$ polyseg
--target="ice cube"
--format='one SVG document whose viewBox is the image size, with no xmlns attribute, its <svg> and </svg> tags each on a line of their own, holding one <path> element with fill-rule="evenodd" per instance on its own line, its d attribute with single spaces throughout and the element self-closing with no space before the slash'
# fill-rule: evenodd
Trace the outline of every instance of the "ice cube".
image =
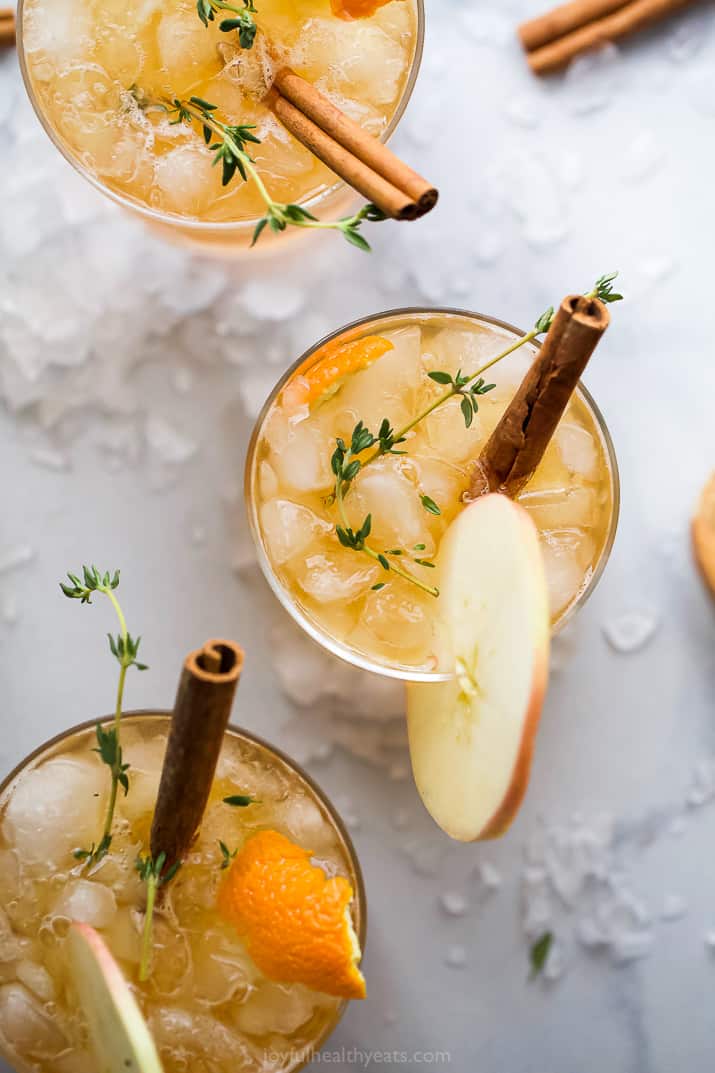
<svg viewBox="0 0 715 1073">
<path fill-rule="evenodd" d="M 0 964 L 3 964 L 14 961 L 21 956 L 22 950 L 22 945 L 20 940 L 14 933 L 10 922 L 5 912 L 0 907 Z"/>
<path fill-rule="evenodd" d="M 332 532 L 333 526 L 320 518 L 307 507 L 282 499 L 274 499 L 264 504 L 260 511 L 260 518 L 263 535 L 273 562 L 280 565 L 300 554 L 321 536 L 326 536 Z"/>
<path fill-rule="evenodd" d="M 107 770 L 97 762 L 60 757 L 26 772 L 19 780 L 8 802 L 3 823 L 3 833 L 8 843 L 14 847 L 26 866 L 57 865 L 79 847 L 89 847 L 101 835 L 101 821 L 107 790 Z"/>
<path fill-rule="evenodd" d="M 650 954 L 654 940 L 652 932 L 634 932 L 630 933 L 623 933 L 617 936 L 611 945 L 611 954 L 613 961 L 617 964 L 625 964 L 634 960 L 642 959 Z"/>
<path fill-rule="evenodd" d="M 115 957 L 130 964 L 139 964 L 141 953 L 141 935 L 143 923 L 142 914 L 135 909 L 127 907 L 122 907 L 117 912 L 112 923 L 107 929 L 105 937 L 112 953 Z"/>
<path fill-rule="evenodd" d="M 67 1041 L 57 1025 L 44 1011 L 40 1002 L 20 982 L 0 986 L 0 1036 L 19 1052 L 25 1056 L 39 1059 L 56 1057 L 67 1045 Z"/>
<path fill-rule="evenodd" d="M 306 492 L 327 490 L 334 481 L 330 463 L 332 452 L 334 445 L 326 443 L 320 428 L 305 422 L 292 426 L 278 423 L 278 411 L 270 425 L 268 432 L 273 438 L 273 443 L 281 443 L 271 460 L 281 482 L 298 491 Z"/>
<path fill-rule="evenodd" d="M 410 586 L 408 594 L 390 584 L 385 588 L 376 592 L 370 592 L 367 596 L 361 622 L 362 627 L 374 638 L 378 639 L 380 643 L 398 652 L 426 652 L 429 648 L 432 637 L 432 629 L 431 618 L 417 590 Z"/>
<path fill-rule="evenodd" d="M 597 493 L 591 488 L 583 487 L 526 490 L 519 497 L 519 501 L 531 514 L 536 525 L 543 529 L 564 529 L 580 527 L 588 528 L 595 520 L 597 509 Z"/>
<path fill-rule="evenodd" d="M 542 542 L 542 546 L 552 619 L 569 606 L 579 593 L 587 580 L 579 561 L 578 553 L 564 545 L 553 545 Z"/>
<path fill-rule="evenodd" d="M 384 337 L 393 343 L 393 348 L 364 370 L 356 373 L 347 380 L 339 395 L 340 406 L 349 416 L 348 424 L 352 427 L 360 419 L 375 435 L 384 418 L 388 418 L 395 429 L 405 425 L 412 415 L 412 409 L 417 390 L 422 382 L 423 374 L 421 363 L 421 332 L 417 326 L 385 333 Z"/>
<path fill-rule="evenodd" d="M 284 805 L 280 806 L 277 815 L 281 823 L 286 829 L 288 836 L 299 845 L 317 855 L 334 850 L 336 842 L 332 827 L 324 814 L 313 799 L 304 795 L 298 796 L 292 795 Z"/>
<path fill-rule="evenodd" d="M 452 510 L 456 510 L 460 502 L 462 494 L 466 489 L 469 482 L 464 468 L 424 455 L 411 453 L 411 460 L 416 467 L 417 477 L 420 493 L 428 495 L 434 502 L 440 505 L 443 515 L 449 515 Z"/>
<path fill-rule="evenodd" d="M 220 1006 L 232 1000 L 240 1002 L 250 991 L 257 974 L 255 967 L 243 945 L 233 936 L 219 930 L 211 930 L 196 937 L 193 950 L 195 995 L 199 1002 L 208 1006 Z"/>
<path fill-rule="evenodd" d="M 19 883 L 20 873 L 17 855 L 13 851 L 3 848 L 0 852 L 0 904 L 5 904 L 17 898 L 19 893 Z"/>
<path fill-rule="evenodd" d="M 218 47 L 222 39 L 216 23 L 211 24 L 207 29 L 197 29 L 195 11 L 163 9 L 167 12 L 162 17 L 156 32 L 160 63 L 168 88 L 181 84 L 218 74 L 222 67 L 221 58 Z"/>
<path fill-rule="evenodd" d="M 54 914 L 81 923 L 85 923 L 100 929 L 110 927 L 117 910 L 116 900 L 113 891 L 99 883 L 81 879 L 69 883 L 52 909 Z"/>
<path fill-rule="evenodd" d="M 484 432 L 479 417 L 467 428 L 461 413 L 459 399 L 454 398 L 439 407 L 423 422 L 423 432 L 430 448 L 439 459 L 457 465 L 477 456 L 484 438 Z"/>
<path fill-rule="evenodd" d="M 289 63 L 304 77 L 313 82 L 325 75 L 332 87 L 347 95 L 371 100 L 375 103 L 389 105 L 396 100 L 407 63 L 407 45 L 385 33 L 380 27 L 367 20 L 344 21 L 326 18 L 311 18 L 307 22 L 297 44 L 288 56 Z"/>
<path fill-rule="evenodd" d="M 236 1007 L 235 1020 L 238 1027 L 249 1035 L 264 1036 L 270 1033 L 278 1033 L 288 1036 L 295 1032 L 311 1018 L 319 1006 L 326 1004 L 326 1000 L 308 989 L 299 985 L 284 985 L 267 982 L 260 984 L 245 1003 Z"/>
<path fill-rule="evenodd" d="M 351 601 L 368 591 L 376 582 L 382 571 L 380 567 L 369 560 L 367 556 L 337 546 L 328 554 L 316 554 L 310 556 L 298 565 L 295 574 L 298 583 L 303 592 L 317 602 L 323 604 Z"/>
<path fill-rule="evenodd" d="M 45 10 L 30 4 L 23 17 L 23 45 L 28 54 L 39 53 L 37 57 L 31 56 L 33 63 L 47 58 L 55 69 L 61 69 L 72 62 L 86 58 L 91 31 L 91 22 L 89 10 L 82 0 L 53 0 L 50 11 Z"/>
<path fill-rule="evenodd" d="M 557 428 L 555 438 L 563 461 L 570 471 L 588 480 L 595 478 L 597 474 L 599 458 L 598 446 L 592 434 L 583 426 L 569 422 L 561 422 Z"/>
<path fill-rule="evenodd" d="M 346 511 L 350 524 L 355 530 L 359 529 L 367 515 L 371 515 L 372 525 L 369 542 L 375 546 L 385 550 L 400 549 L 412 554 L 416 545 L 425 545 L 415 556 L 428 559 L 434 552 L 436 544 L 428 526 L 430 516 L 420 501 L 420 491 L 410 476 L 413 472 L 413 467 L 405 466 L 399 458 L 384 458 L 377 461 L 358 475 L 345 501 Z"/>
<path fill-rule="evenodd" d="M 459 329 L 452 327 L 440 330 L 430 339 L 428 351 L 423 355 L 423 364 L 426 372 L 435 371 L 447 371 L 454 377 L 459 372 L 469 376 L 496 355 L 506 345 L 507 333 L 500 333 L 497 329 L 476 327 L 472 329 Z"/>
<path fill-rule="evenodd" d="M 248 1070 L 256 1068 L 247 1048 L 237 1035 L 215 1018 L 172 1006 L 154 1008 L 149 1021 L 149 1027 L 160 1050 L 161 1057 L 169 1059 L 177 1069 L 190 1069 L 201 1065 L 211 1068 L 215 1066 L 233 1070 L 244 1068 Z"/>
<path fill-rule="evenodd" d="M 172 149 L 155 160 L 155 186 L 159 196 L 162 208 L 172 212 L 196 216 L 202 213 L 220 194 L 220 169 L 213 167 L 214 155 L 198 141 Z"/>
<path fill-rule="evenodd" d="M 52 978 L 45 967 L 35 961 L 24 959 L 17 964 L 16 973 L 18 980 L 31 992 L 43 1002 L 51 1002 L 55 996 L 55 986 Z"/>
<path fill-rule="evenodd" d="M 153 935 L 153 943 L 151 967 L 151 986 L 155 994 L 164 998 L 177 998 L 190 983 L 192 974 L 192 954 L 187 935 L 183 931 L 179 931 L 169 917 L 162 915 L 155 916 Z"/>
</svg>

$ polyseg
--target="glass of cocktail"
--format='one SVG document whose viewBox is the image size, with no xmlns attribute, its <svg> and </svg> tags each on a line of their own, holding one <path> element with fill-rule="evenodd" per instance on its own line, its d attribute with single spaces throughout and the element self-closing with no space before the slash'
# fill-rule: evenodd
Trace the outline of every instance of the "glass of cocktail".
<svg viewBox="0 0 715 1073">
<path fill-rule="evenodd" d="M 330 652 L 364 669 L 408 681 L 437 683 L 453 673 L 440 638 L 432 568 L 446 530 L 462 509 L 476 460 L 538 352 L 538 340 L 530 339 L 484 374 L 497 385 L 478 399 L 478 409 L 468 427 L 459 413 L 464 400 L 455 397 L 411 429 L 397 451 L 377 458 L 358 475 L 343 505 L 348 524 L 355 529 L 371 515 L 371 539 L 392 565 L 386 574 L 380 563 L 340 544 L 335 528 L 345 524 L 333 493 L 335 475 L 330 466 L 337 437 L 348 443 L 359 420 L 376 434 L 384 418 L 398 431 L 444 392 L 444 378 L 431 379 L 430 372 L 469 375 L 524 337 L 522 332 L 494 318 L 456 310 L 404 309 L 368 317 L 335 333 L 312 348 L 285 374 L 267 401 L 255 429 L 245 470 L 248 515 L 262 570 L 279 600 L 303 629 Z M 517 497 L 537 525 L 546 568 L 553 630 L 560 630 L 591 595 L 606 565 L 615 536 L 619 506 L 618 468 L 611 439 L 601 414 L 587 390 L 579 384 L 534 475 Z"/>
<path fill-rule="evenodd" d="M 18 45 L 24 79 L 35 110 L 51 139 L 73 166 L 98 189 L 170 236 L 224 254 L 248 248 L 267 209 L 260 185 L 276 203 L 298 206 L 324 221 L 347 210 L 355 194 L 277 121 L 266 100 L 277 68 L 286 63 L 370 133 L 385 141 L 393 133 L 409 100 L 421 60 L 424 26 L 423 0 L 391 0 L 366 4 L 350 0 L 262 0 L 257 9 L 250 0 L 202 0 L 198 8 L 193 0 L 167 6 L 156 0 L 90 0 L 19 0 Z M 224 124 L 253 159 L 260 181 L 242 181 L 234 165 L 231 182 L 222 186 L 226 168 L 213 167 Z M 276 235 L 269 226 L 261 238 L 261 246 Z M 356 18 L 343 17 L 355 6 Z"/>
<path fill-rule="evenodd" d="M 536 733 L 548 683 L 550 637 L 584 604 L 604 569 L 616 532 L 619 496 L 616 456 L 602 417 L 578 378 L 610 321 L 607 305 L 621 298 L 612 291 L 613 275 L 602 277 L 588 294 L 567 296 L 556 311 L 549 308 L 526 334 L 491 318 L 454 310 L 406 309 L 366 318 L 322 341 L 290 369 L 267 402 L 254 433 L 245 472 L 248 513 L 261 567 L 281 603 L 314 640 L 357 667 L 406 681 L 408 730 L 413 771 L 423 802 L 444 831 L 463 842 L 500 836 L 514 819 L 527 788 Z"/>
<path fill-rule="evenodd" d="M 134 862 L 148 838 L 167 744 L 171 712 L 128 713 L 122 720 L 123 758 L 130 766 L 130 793 L 118 797 L 112 844 L 105 856 L 89 866 L 76 858 L 76 847 L 91 843 L 100 828 L 108 794 L 107 769 L 92 749 L 96 743 L 94 723 L 73 728 L 37 750 L 0 784 L 0 1053 L 18 1073 L 91 1073 L 96 1067 L 67 963 L 66 940 L 73 920 L 96 928 L 129 981 L 155 1041 L 165 1073 L 292 1071 L 301 1069 L 339 1021 L 346 1003 L 339 997 L 298 983 L 284 984 L 265 978 L 229 920 L 217 910 L 217 897 L 231 870 L 223 867 L 257 835 L 269 831 L 311 851 L 313 863 L 328 877 L 344 877 L 355 894 L 349 910 L 357 938 L 363 943 L 366 924 L 366 902 L 359 864 L 349 837 L 337 813 L 310 777 L 279 751 L 245 731 L 230 727 L 226 733 L 200 832 L 154 919 L 152 972 L 144 983 L 138 977 L 145 896 Z M 239 795 L 252 802 L 245 808 L 232 808 L 225 803 Z"/>
</svg>

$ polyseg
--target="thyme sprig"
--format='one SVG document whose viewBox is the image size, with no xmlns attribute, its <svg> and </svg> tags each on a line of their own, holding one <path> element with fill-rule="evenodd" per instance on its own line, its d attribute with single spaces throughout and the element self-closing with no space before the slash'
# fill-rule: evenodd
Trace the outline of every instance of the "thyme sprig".
<svg viewBox="0 0 715 1073">
<path fill-rule="evenodd" d="M 182 124 L 192 127 L 196 124 L 200 127 L 205 143 L 215 155 L 214 164 L 222 165 L 222 185 L 227 186 L 238 173 L 242 180 L 254 182 L 266 209 L 265 215 L 257 222 L 250 246 L 255 246 L 266 227 L 275 233 L 280 233 L 291 227 L 338 231 L 349 243 L 366 252 L 372 251 L 370 245 L 361 232 L 364 222 L 381 222 L 388 218 L 375 204 L 367 203 L 353 215 L 330 221 L 321 221 L 299 204 L 275 202 L 267 189 L 248 150 L 248 146 L 262 143 L 253 132 L 256 126 L 248 124 L 233 125 L 225 123 L 217 114 L 218 106 L 196 96 L 185 99 L 175 98 L 163 101 L 150 101 L 136 85 L 130 92 L 143 110 L 158 108 L 173 117 L 170 121 L 173 125 Z"/>
<path fill-rule="evenodd" d="M 219 845 L 222 856 L 221 870 L 227 870 L 238 853 L 238 848 L 232 851 L 231 851 L 223 840 L 219 840 Z"/>
<path fill-rule="evenodd" d="M 366 543 L 372 527 L 372 518 L 369 514 L 356 531 L 348 525 L 344 501 L 356 477 L 368 466 L 387 454 L 406 454 L 406 451 L 395 451 L 395 446 L 406 442 L 409 433 L 426 418 L 453 398 L 461 397 L 460 409 L 466 428 L 470 428 L 478 411 L 480 398 L 493 390 L 496 385 L 485 381 L 483 374 L 514 352 L 550 330 L 555 314 L 554 307 L 549 307 L 536 320 L 534 327 L 472 373 L 464 374 L 460 368 L 455 376 L 444 370 L 433 370 L 428 373 L 429 379 L 447 389 L 397 432 L 392 428 L 388 419 L 384 419 L 376 437 L 360 420 L 354 429 L 349 447 L 341 437 L 336 440 L 336 448 L 331 459 L 331 466 L 335 479 L 334 489 L 325 500 L 326 505 L 337 503 L 340 519 L 335 531 L 338 539 L 343 546 L 357 552 L 363 552 L 379 562 L 385 571 L 392 571 L 436 598 L 439 594 L 439 589 L 426 585 L 413 574 L 390 562 L 388 558 L 402 551 L 378 552 Z M 586 297 L 598 298 L 607 303 L 622 300 L 622 295 L 614 293 L 612 284 L 619 274 L 614 272 L 600 277 Z M 421 493 L 420 500 L 425 510 L 434 515 L 441 515 L 440 507 L 427 495 Z M 411 560 L 418 565 L 432 569 L 435 565 L 428 560 L 415 557 Z M 374 447 L 366 459 L 358 457 Z M 372 587 L 377 590 L 384 588 L 384 582 Z"/>
<path fill-rule="evenodd" d="M 215 21 L 216 16 L 221 12 L 231 12 L 233 16 L 223 19 L 219 24 L 219 29 L 224 32 L 237 31 L 240 47 L 249 51 L 253 46 L 258 28 L 252 15 L 258 12 L 251 0 L 243 0 L 243 8 L 238 8 L 221 0 L 197 0 L 197 13 L 203 24 L 208 27 L 209 22 Z"/>
<path fill-rule="evenodd" d="M 381 426 L 382 437 L 375 437 L 360 421 L 354 429 L 349 447 L 340 437 L 330 463 L 335 477 L 335 499 L 342 524 L 336 525 L 336 535 L 343 546 L 354 551 L 364 553 L 374 560 L 387 572 L 393 572 L 432 596 L 439 596 L 438 589 L 427 585 L 416 576 L 388 558 L 388 553 L 377 550 L 367 543 L 372 527 L 372 516 L 368 514 L 357 531 L 350 527 L 346 513 L 344 499 L 353 481 L 363 466 L 358 456 L 376 443 L 380 443 L 379 449 L 385 454 L 394 453 L 393 445 L 404 441 L 395 438 L 387 420 Z"/>
<path fill-rule="evenodd" d="M 172 881 L 181 867 L 182 861 L 176 861 L 165 873 L 166 853 L 160 852 L 155 861 L 150 854 L 143 856 L 138 856 L 135 863 L 135 868 L 141 879 L 147 885 L 147 900 L 141 946 L 141 953 L 139 973 L 139 979 L 143 982 L 148 979 L 151 956 L 153 933 L 153 921 L 157 891 Z"/>
<path fill-rule="evenodd" d="M 112 829 L 119 786 L 125 795 L 129 792 L 128 763 L 124 762 L 120 734 L 120 730 L 126 674 L 129 668 L 133 666 L 142 671 L 148 667 L 137 659 L 141 637 L 133 638 L 128 631 L 124 615 L 115 593 L 120 581 L 120 571 L 102 573 L 94 566 L 82 566 L 82 578 L 68 572 L 69 584 L 60 581 L 60 587 L 65 596 L 89 605 L 95 592 L 106 596 L 112 604 L 119 621 L 120 631 L 116 636 L 108 634 L 110 651 L 120 665 L 113 726 L 106 730 L 99 724 L 95 727 L 98 746 L 95 750 L 111 772 L 111 788 L 103 830 L 100 840 L 88 849 L 82 848 L 76 850 L 74 855 L 77 860 L 90 864 L 98 863 L 108 852 L 112 841 Z"/>
<path fill-rule="evenodd" d="M 619 273 L 616 271 L 602 276 L 597 280 L 592 291 L 588 293 L 588 297 L 597 298 L 606 304 L 617 302 L 623 300 L 623 295 L 619 293 L 615 293 L 612 285 Z"/>
</svg>

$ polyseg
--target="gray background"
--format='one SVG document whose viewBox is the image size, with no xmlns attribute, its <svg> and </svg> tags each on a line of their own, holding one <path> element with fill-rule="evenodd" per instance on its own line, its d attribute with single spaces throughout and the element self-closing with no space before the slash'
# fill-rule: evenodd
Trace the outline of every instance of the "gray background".
<svg viewBox="0 0 715 1073">
<path fill-rule="evenodd" d="M 131 630 L 141 633 L 150 672 L 128 681 L 128 706 L 170 706 L 183 653 L 212 634 L 235 636 L 249 653 L 235 718 L 303 758 L 349 819 L 366 874 L 372 916 L 366 963 L 370 1000 L 351 1006 L 329 1049 L 451 1053 L 451 1069 L 503 1073 L 710 1071 L 715 1053 L 711 1005 L 715 959 L 706 937 L 715 926 L 713 684 L 713 611 L 690 562 L 688 525 L 695 498 L 715 458 L 714 389 L 711 312 L 713 136 L 715 132 L 715 14 L 708 3 L 625 47 L 577 64 L 566 76 L 541 83 L 530 77 L 513 35 L 518 21 L 543 7 L 539 0 L 430 1 L 423 73 L 394 145 L 442 188 L 441 206 L 418 226 L 381 225 L 370 258 L 333 241 L 292 245 L 277 262 L 259 257 L 227 270 L 162 246 L 82 184 L 46 141 L 25 104 L 13 56 L 0 59 L 0 638 L 0 768 L 5 771 L 51 733 L 111 708 L 114 678 L 102 634 L 113 626 L 107 607 L 70 605 L 58 594 L 58 578 L 87 558 L 123 570 L 122 592 Z M 399 694 L 322 662 L 293 633 L 251 563 L 238 491 L 252 415 L 283 368 L 322 333 L 366 312 L 408 303 L 459 304 L 527 326 L 543 308 L 615 267 L 627 297 L 586 378 L 612 429 L 623 473 L 623 518 L 613 557 L 599 590 L 559 644 L 527 803 L 509 836 L 493 846 L 451 846 L 426 817 L 407 774 Z M 547 980 L 527 981 L 530 937 L 550 926 L 559 937 Z M 438 1070 L 446 1064 L 413 1055 L 400 1068 Z M 364 1068 L 367 1059 L 333 1056 L 331 1069 Z M 502 882 L 490 893 L 478 871 L 488 862 Z"/>
</svg>

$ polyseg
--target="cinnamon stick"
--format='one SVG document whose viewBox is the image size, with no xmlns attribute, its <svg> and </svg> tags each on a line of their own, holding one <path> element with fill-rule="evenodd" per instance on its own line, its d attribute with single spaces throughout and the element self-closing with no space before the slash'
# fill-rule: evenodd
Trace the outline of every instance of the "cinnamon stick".
<svg viewBox="0 0 715 1073">
<path fill-rule="evenodd" d="M 572 31 L 555 38 L 527 53 L 528 62 L 536 74 L 543 75 L 555 72 L 565 67 L 577 56 L 601 46 L 629 36 L 689 6 L 699 0 L 631 0 L 611 13 L 581 25 Z"/>
<path fill-rule="evenodd" d="M 244 660 L 243 650 L 233 642 L 226 640 L 210 640 L 199 650 L 190 653 L 185 660 L 178 688 L 151 832 L 151 853 L 155 861 L 161 852 L 166 854 L 165 869 L 184 857 L 189 849 L 203 818 Z"/>
<path fill-rule="evenodd" d="M 543 15 L 523 23 L 518 30 L 519 37 L 525 50 L 530 52 L 552 43 L 556 40 L 627 5 L 631 0 L 573 0 Z"/>
<path fill-rule="evenodd" d="M 15 15 L 13 9 L 0 9 L 0 47 L 10 47 L 14 46 L 16 37 L 15 26 Z"/>
<path fill-rule="evenodd" d="M 489 492 L 499 491 L 514 498 L 522 490 L 538 466 L 584 369 L 589 359 L 610 321 L 608 308 L 598 299 L 574 295 L 564 299 L 535 360 L 478 459 L 468 498 L 473 499 Z"/>
<path fill-rule="evenodd" d="M 400 220 L 416 219 L 432 209 L 439 198 L 436 188 L 402 161 L 384 144 L 364 130 L 335 106 L 312 85 L 285 66 L 277 74 L 267 102 L 281 122 L 299 141 L 349 185 L 391 217 Z"/>
<path fill-rule="evenodd" d="M 438 193 L 435 187 L 401 160 L 384 144 L 335 106 L 312 85 L 289 68 L 285 67 L 277 74 L 274 84 L 282 96 L 302 112 L 336 142 L 397 189 L 404 192 L 418 207 L 418 216 L 427 212 L 437 203 Z"/>
</svg>

